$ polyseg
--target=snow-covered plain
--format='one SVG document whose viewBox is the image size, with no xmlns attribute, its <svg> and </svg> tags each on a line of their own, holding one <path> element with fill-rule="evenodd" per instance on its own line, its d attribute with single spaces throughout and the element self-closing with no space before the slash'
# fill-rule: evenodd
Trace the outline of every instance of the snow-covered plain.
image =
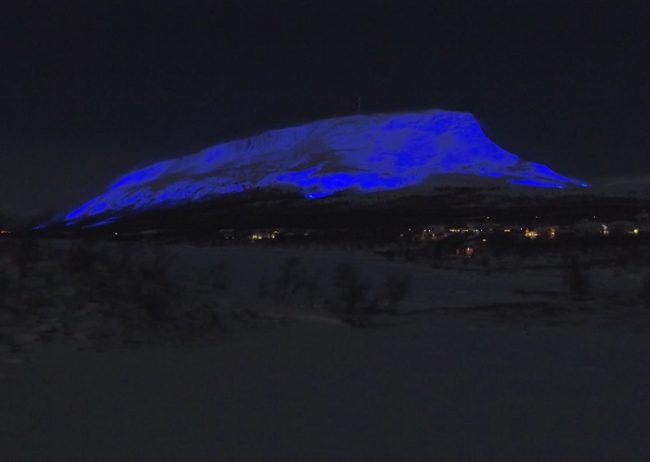
<svg viewBox="0 0 650 462">
<path fill-rule="evenodd" d="M 485 260 L 400 258 L 389 260 L 366 249 L 290 248 L 255 246 L 212 247 L 206 246 L 42 241 L 36 250 L 28 246 L 4 250 L 0 326 L 3 342 L 0 388 L 0 446 L 4 461 L 279 460 L 341 461 L 352 460 L 648 460 L 650 327 L 642 265 L 590 256 L 583 259 L 588 282 L 579 290 L 571 290 L 560 255 Z M 156 303 L 166 306 L 164 316 L 151 310 Z M 357 287 L 357 297 L 344 297 L 345 289 Z"/>
</svg>

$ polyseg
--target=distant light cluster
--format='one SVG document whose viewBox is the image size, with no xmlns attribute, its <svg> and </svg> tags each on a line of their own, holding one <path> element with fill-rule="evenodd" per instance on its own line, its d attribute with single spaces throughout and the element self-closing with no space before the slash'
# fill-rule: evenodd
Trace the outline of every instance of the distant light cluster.
<svg viewBox="0 0 650 462">
<path fill-rule="evenodd" d="M 61 220 L 67 224 L 97 220 L 89 226 L 99 226 L 109 223 L 118 216 L 136 211 L 197 201 L 226 194 L 284 185 L 300 189 L 306 198 L 317 199 L 345 190 L 368 192 L 394 190 L 424 184 L 435 184 L 440 175 L 450 174 L 502 179 L 516 185 L 546 188 L 563 188 L 569 185 L 587 187 L 586 183 L 560 175 L 544 165 L 525 161 L 501 148 L 489 140 L 474 117 L 467 113 L 434 110 L 420 113 L 351 116 L 317 121 L 301 126 L 269 131 L 250 138 L 223 143 L 209 148 L 199 153 L 157 163 L 129 173 L 117 179 L 105 192 L 65 215 Z"/>
</svg>

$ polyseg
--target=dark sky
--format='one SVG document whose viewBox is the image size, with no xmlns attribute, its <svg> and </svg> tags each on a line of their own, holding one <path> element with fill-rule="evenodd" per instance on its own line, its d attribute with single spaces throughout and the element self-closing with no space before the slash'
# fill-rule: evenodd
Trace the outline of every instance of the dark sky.
<svg viewBox="0 0 650 462">
<path fill-rule="evenodd" d="M 106 183 L 126 169 L 163 157 L 188 153 L 222 140 L 313 119 L 357 112 L 358 97 L 362 98 L 362 112 L 396 111 L 439 107 L 473 112 L 495 142 L 527 159 L 544 162 L 563 173 L 584 178 L 650 172 L 650 153 L 649 13 L 643 2 L 547 0 L 435 1 L 375 0 L 366 2 L 301 0 L 165 1 L 41 1 L 23 0 L 0 5 L 0 208 L 65 207 L 101 190 Z"/>
</svg>

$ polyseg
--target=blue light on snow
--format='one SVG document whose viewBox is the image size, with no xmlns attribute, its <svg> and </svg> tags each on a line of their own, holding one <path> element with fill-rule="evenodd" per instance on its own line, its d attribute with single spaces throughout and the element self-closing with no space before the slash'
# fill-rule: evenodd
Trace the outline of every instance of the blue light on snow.
<svg viewBox="0 0 650 462">
<path fill-rule="evenodd" d="M 222 143 L 196 154 L 156 163 L 121 176 L 102 194 L 65 215 L 62 222 L 69 224 L 96 218 L 98 225 L 107 223 L 107 217 L 127 214 L 132 211 L 185 203 L 256 188 L 284 185 L 300 189 L 308 199 L 317 199 L 342 191 L 353 189 L 366 192 L 398 189 L 434 181 L 440 174 L 460 174 L 503 179 L 517 185 L 542 188 L 587 187 L 586 183 L 563 176 L 542 164 L 523 161 L 516 155 L 502 149 L 487 138 L 472 114 L 436 110 L 418 113 L 353 116 L 317 121 L 301 126 L 269 131 L 247 139 Z"/>
<path fill-rule="evenodd" d="M 95 228 L 104 226 L 114 222 L 118 220 L 120 218 L 118 217 L 110 217 L 105 219 L 104 219 L 86 226 L 83 227 L 86 228 Z"/>
</svg>

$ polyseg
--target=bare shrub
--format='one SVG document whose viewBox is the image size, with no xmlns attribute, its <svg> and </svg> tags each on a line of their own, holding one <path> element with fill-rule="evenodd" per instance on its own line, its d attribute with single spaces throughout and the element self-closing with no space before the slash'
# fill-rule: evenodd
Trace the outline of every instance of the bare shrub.
<svg viewBox="0 0 650 462">
<path fill-rule="evenodd" d="M 118 272 L 122 274 L 127 271 L 132 267 L 133 261 L 132 260 L 135 248 L 134 243 L 130 241 L 120 242 L 118 249 L 116 263 L 114 269 Z"/>
<path fill-rule="evenodd" d="M 34 238 L 24 238 L 20 239 L 19 243 L 15 250 L 15 257 L 14 259 L 20 270 L 23 275 L 29 265 L 39 260 L 41 251 L 40 248 L 39 240 Z"/>
<path fill-rule="evenodd" d="M 296 257 L 289 257 L 280 265 L 279 272 L 279 276 L 275 283 L 274 298 L 278 301 L 286 301 L 299 287 L 300 263 L 300 259 Z"/>
<path fill-rule="evenodd" d="M 11 286 L 11 282 L 8 276 L 6 271 L 5 264 L 0 260 L 0 297 L 7 294 L 10 290 Z"/>
<path fill-rule="evenodd" d="M 385 285 L 385 294 L 391 308 L 396 309 L 400 302 L 401 302 L 409 295 L 411 287 L 411 278 L 409 274 L 403 274 L 392 272 L 386 276 Z"/>
<path fill-rule="evenodd" d="M 156 323 L 158 323 L 170 320 L 172 316 L 172 307 L 171 299 L 178 289 L 177 285 L 171 280 L 168 271 L 168 264 L 166 258 L 162 257 L 156 258 L 150 263 L 139 268 L 128 271 L 129 277 L 126 296 L 128 300 L 132 302 L 147 315 L 148 319 Z"/>
<path fill-rule="evenodd" d="M 211 271 L 211 285 L 216 289 L 223 290 L 227 289 L 229 282 L 229 270 L 228 266 L 225 261 L 221 260 L 214 265 Z"/>
<path fill-rule="evenodd" d="M 154 324 L 154 325 L 171 320 L 172 305 L 170 299 L 163 291 L 156 288 L 147 288 L 141 295 L 138 301 L 140 307 Z"/>
<path fill-rule="evenodd" d="M 564 258 L 563 279 L 565 284 L 570 294 L 576 296 L 584 295 L 588 292 L 590 285 L 590 280 L 589 275 L 586 271 L 577 254 Z"/>
<path fill-rule="evenodd" d="M 639 294 L 639 297 L 642 303 L 644 303 L 646 307 L 650 307 L 650 273 L 646 273 L 641 282 L 641 286 Z"/>
<path fill-rule="evenodd" d="M 200 336 L 218 330 L 224 329 L 223 321 L 219 313 L 217 305 L 212 305 L 202 304 L 190 308 L 182 315 L 182 319 L 176 322 L 182 324 L 183 330 L 187 336 Z"/>
<path fill-rule="evenodd" d="M 339 263 L 334 270 L 333 280 L 334 286 L 338 289 L 340 301 L 343 303 L 343 309 L 346 314 L 353 314 L 359 312 L 361 304 L 365 297 L 368 290 L 368 286 L 360 280 L 357 269 L 349 263 Z"/>
<path fill-rule="evenodd" d="M 483 268 L 486 276 L 491 274 L 491 269 L 492 263 L 490 257 L 486 255 L 483 255 L 480 259 L 480 264 Z"/>
<path fill-rule="evenodd" d="M 263 275 L 258 282 L 257 289 L 257 294 L 258 298 L 263 299 L 267 298 L 269 295 L 269 287 L 268 278 L 264 275 Z"/>
<path fill-rule="evenodd" d="M 442 246 L 436 243 L 436 244 L 429 246 L 428 253 L 429 263 L 432 268 L 439 268 L 443 259 L 443 250 Z"/>
<path fill-rule="evenodd" d="M 313 309 L 320 294 L 320 284 L 316 278 L 302 278 L 301 280 L 300 287 L 305 297 L 305 301 L 308 309 Z"/>
<path fill-rule="evenodd" d="M 87 271 L 95 269 L 101 266 L 107 268 L 111 266 L 111 260 L 109 256 L 97 250 L 94 242 L 90 241 L 82 241 L 77 245 L 73 246 L 66 255 L 64 263 L 67 269 L 74 271 Z"/>
</svg>

